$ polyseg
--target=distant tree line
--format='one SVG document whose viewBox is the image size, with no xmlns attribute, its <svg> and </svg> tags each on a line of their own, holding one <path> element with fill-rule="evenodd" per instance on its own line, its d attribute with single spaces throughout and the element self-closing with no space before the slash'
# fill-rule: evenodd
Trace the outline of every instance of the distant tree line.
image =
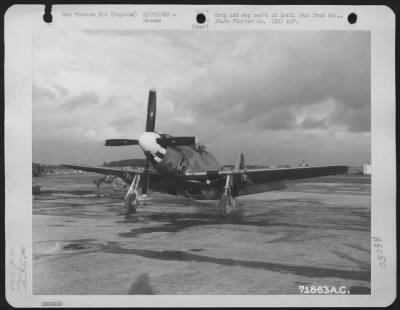
<svg viewBox="0 0 400 310">
<path fill-rule="evenodd" d="M 32 167 L 44 169 L 54 169 L 62 167 L 60 166 L 62 165 L 50 164 L 46 164 L 32 163 Z"/>
</svg>

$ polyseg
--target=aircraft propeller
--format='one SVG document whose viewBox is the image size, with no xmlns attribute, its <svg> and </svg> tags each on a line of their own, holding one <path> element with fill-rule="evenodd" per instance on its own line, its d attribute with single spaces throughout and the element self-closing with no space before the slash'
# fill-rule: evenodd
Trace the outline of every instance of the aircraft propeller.
<svg viewBox="0 0 400 310">
<path fill-rule="evenodd" d="M 172 147 L 190 145 L 196 145 L 196 138 L 194 137 L 183 136 L 179 137 L 160 137 L 160 135 L 154 132 L 155 128 L 156 112 L 156 91 L 152 88 L 149 92 L 145 133 L 142 134 L 139 139 L 109 139 L 105 141 L 105 146 L 119 146 L 138 145 L 142 148 L 146 155 L 146 163 L 144 172 L 142 176 L 142 194 L 146 194 L 148 190 L 149 180 L 149 157 L 154 152 L 155 142 L 158 146 L 167 147 Z"/>
<path fill-rule="evenodd" d="M 171 137 L 169 138 L 156 138 L 156 142 L 162 146 L 166 147 L 169 146 L 177 146 L 192 145 L 196 144 L 196 140 L 195 137 Z M 140 145 L 139 140 L 135 139 L 110 139 L 105 141 L 105 146 L 121 146 L 136 145 Z"/>
<path fill-rule="evenodd" d="M 148 102 L 147 111 L 146 127 L 145 130 L 147 132 L 154 132 L 155 127 L 156 109 L 156 91 L 153 89 L 152 88 L 149 92 Z"/>
<path fill-rule="evenodd" d="M 136 139 L 110 139 L 105 141 L 105 146 L 120 146 L 135 145 L 139 145 L 139 141 Z"/>
</svg>

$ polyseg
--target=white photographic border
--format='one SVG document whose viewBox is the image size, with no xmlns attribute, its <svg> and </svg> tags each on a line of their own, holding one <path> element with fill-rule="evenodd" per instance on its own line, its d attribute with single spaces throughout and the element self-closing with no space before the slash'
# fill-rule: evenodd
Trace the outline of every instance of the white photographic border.
<svg viewBox="0 0 400 310">
<path fill-rule="evenodd" d="M 40 307 L 45 302 L 54 302 L 61 307 L 151 307 L 212 306 L 239 307 L 266 306 L 271 307 L 310 306 L 345 306 L 368 307 L 389 305 L 396 299 L 396 192 L 395 97 L 395 13 L 387 6 L 285 6 L 157 5 L 54 5 L 52 9 L 53 23 L 47 24 L 43 21 L 44 5 L 14 5 L 7 10 L 5 17 L 5 167 L 6 299 L 13 307 Z M 371 295 L 364 295 L 177 295 L 172 296 L 162 295 L 32 295 L 32 177 L 31 173 L 32 157 L 32 33 L 40 31 L 66 31 L 79 29 L 126 30 L 185 30 L 189 31 L 250 30 L 326 30 L 371 31 L 371 157 L 372 169 L 371 192 Z M 344 17 L 340 19 L 307 19 L 298 24 L 213 24 L 216 12 L 254 12 L 258 10 L 284 12 L 333 12 Z M 99 19 L 90 17 L 70 18 L 63 17 L 64 12 L 113 10 L 119 11 L 136 11 L 139 17 L 145 10 L 171 12 L 175 16 L 157 24 L 143 23 L 142 19 L 112 18 Z M 206 27 L 198 27 L 194 18 L 200 12 L 207 16 Z M 358 19 L 354 25 L 347 21 L 348 13 L 357 13 Z M 15 272 L 15 263 L 24 272 Z M 18 89 L 8 86 L 18 84 Z"/>
</svg>

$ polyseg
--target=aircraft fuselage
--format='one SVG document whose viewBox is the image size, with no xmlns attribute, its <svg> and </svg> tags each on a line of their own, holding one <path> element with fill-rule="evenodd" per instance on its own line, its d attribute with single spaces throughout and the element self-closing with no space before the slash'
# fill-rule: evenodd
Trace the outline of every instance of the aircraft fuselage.
<svg viewBox="0 0 400 310">
<path fill-rule="evenodd" d="M 202 144 L 198 144 L 193 146 L 165 147 L 159 145 L 151 150 L 144 150 L 147 158 L 149 159 L 155 169 L 164 177 L 169 180 L 169 184 L 173 180 L 172 185 L 166 190 L 171 194 L 178 194 L 198 199 L 217 199 L 220 195 L 219 191 L 215 191 L 215 187 L 209 185 L 213 180 L 188 180 L 184 177 L 185 171 L 214 171 L 222 169 L 216 159 L 212 154 L 208 152 Z M 156 186 L 149 185 L 151 189 L 157 189 Z M 166 137 L 172 137 L 168 135 L 162 135 Z"/>
</svg>

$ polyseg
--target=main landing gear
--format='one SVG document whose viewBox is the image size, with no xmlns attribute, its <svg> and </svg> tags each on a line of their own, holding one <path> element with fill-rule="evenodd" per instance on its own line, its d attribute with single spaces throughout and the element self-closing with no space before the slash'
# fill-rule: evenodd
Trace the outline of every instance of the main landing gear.
<svg viewBox="0 0 400 310">
<path fill-rule="evenodd" d="M 234 197 L 232 195 L 232 175 L 228 175 L 226 179 L 225 187 L 224 188 L 224 192 L 219 202 L 218 203 L 218 207 L 221 217 L 225 217 L 231 214 L 232 210 L 236 207 L 236 201 Z"/>
<path fill-rule="evenodd" d="M 100 178 L 93 181 L 95 183 L 96 187 L 96 196 L 99 197 L 100 197 L 101 193 L 100 186 L 101 188 L 101 184 L 105 182 L 105 178 Z"/>
<path fill-rule="evenodd" d="M 135 174 L 134 178 L 129 188 L 125 197 L 125 206 L 126 212 L 127 214 L 136 213 L 137 208 L 139 204 L 139 200 L 138 189 L 140 178 L 140 174 Z"/>
<path fill-rule="evenodd" d="M 101 187 L 102 183 L 110 183 L 114 181 L 116 178 L 110 175 L 107 175 L 102 178 L 97 179 L 93 181 L 96 186 L 96 196 L 99 197 L 101 196 Z M 113 187 L 115 191 L 115 188 L 114 183 L 113 183 Z M 122 179 L 121 181 L 123 182 Z"/>
</svg>

